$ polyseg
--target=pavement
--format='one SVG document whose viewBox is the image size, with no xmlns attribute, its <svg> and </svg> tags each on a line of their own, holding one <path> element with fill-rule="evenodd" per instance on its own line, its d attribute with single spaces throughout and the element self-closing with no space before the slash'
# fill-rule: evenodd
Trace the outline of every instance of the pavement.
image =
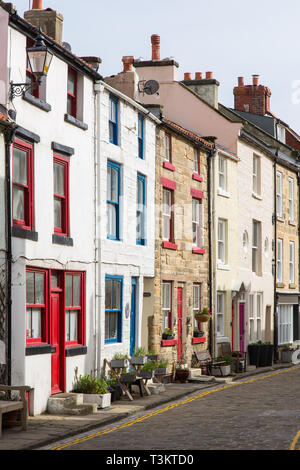
<svg viewBox="0 0 300 470">
<path fill-rule="evenodd" d="M 134 400 L 130 401 L 124 397 L 119 401 L 113 402 L 109 408 L 99 410 L 97 413 L 84 416 L 63 416 L 43 414 L 28 418 L 28 427 L 27 431 L 22 431 L 20 427 L 8 428 L 4 428 L 0 442 L 0 450 L 33 450 L 87 431 L 114 423 L 130 416 L 138 414 L 146 410 L 152 409 L 169 402 L 175 401 L 203 389 L 214 387 L 220 383 L 227 383 L 236 380 L 240 380 L 246 377 L 272 371 L 283 368 L 292 367 L 292 364 L 276 364 L 271 367 L 259 368 L 253 371 L 242 373 L 229 377 L 223 377 L 214 378 L 206 376 L 200 377 L 195 381 L 183 384 L 177 383 L 165 384 L 166 391 L 163 394 L 140 397 L 138 393 L 134 395 Z"/>
</svg>

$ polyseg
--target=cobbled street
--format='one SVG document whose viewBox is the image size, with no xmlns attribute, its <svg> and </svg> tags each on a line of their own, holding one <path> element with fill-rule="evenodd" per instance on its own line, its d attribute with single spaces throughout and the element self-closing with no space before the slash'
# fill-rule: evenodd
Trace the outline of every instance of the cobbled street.
<svg viewBox="0 0 300 470">
<path fill-rule="evenodd" d="M 294 439 L 300 429 L 300 368 L 296 367 L 292 369 L 271 373 L 246 379 L 233 385 L 223 385 L 207 390 L 207 394 L 188 403 L 179 405 L 147 419 L 97 437 L 93 437 L 100 429 L 55 444 L 48 448 L 59 448 L 65 444 L 64 450 L 182 450 L 186 449 L 213 450 L 289 450 Z M 85 441 L 74 444 L 75 438 L 89 438 Z M 138 417 L 134 417 L 122 423 L 131 422 Z M 116 424 L 101 430 L 114 428 Z"/>
</svg>

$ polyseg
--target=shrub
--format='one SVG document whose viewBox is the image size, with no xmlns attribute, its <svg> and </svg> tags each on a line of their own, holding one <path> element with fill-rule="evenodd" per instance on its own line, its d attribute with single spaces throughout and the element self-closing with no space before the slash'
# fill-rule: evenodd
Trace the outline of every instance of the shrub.
<svg viewBox="0 0 300 470">
<path fill-rule="evenodd" d="M 155 361 L 149 361 L 145 364 L 144 364 L 142 368 L 141 369 L 141 370 L 146 371 L 154 371 L 157 367 L 157 362 Z"/>
<path fill-rule="evenodd" d="M 108 393 L 109 389 L 109 387 L 104 377 L 102 377 L 98 378 L 88 374 L 86 375 L 80 375 L 75 385 L 74 391 L 78 393 L 91 394 L 103 394 Z"/>
<path fill-rule="evenodd" d="M 123 360 L 128 358 L 128 355 L 127 354 L 117 353 L 113 356 L 112 360 Z"/>
<path fill-rule="evenodd" d="M 146 352 L 144 348 L 140 347 L 137 347 L 134 349 L 133 356 L 138 357 L 142 357 L 146 356 Z"/>
</svg>

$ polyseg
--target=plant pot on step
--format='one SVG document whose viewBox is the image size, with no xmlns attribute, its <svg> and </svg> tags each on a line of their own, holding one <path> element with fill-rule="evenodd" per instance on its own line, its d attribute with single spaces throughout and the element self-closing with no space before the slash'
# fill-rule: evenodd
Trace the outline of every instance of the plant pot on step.
<svg viewBox="0 0 300 470">
<path fill-rule="evenodd" d="M 100 394 L 83 394 L 83 402 L 86 403 L 96 403 L 98 406 L 98 408 L 106 408 L 110 406 L 111 404 L 111 393 L 109 392 L 110 393 Z"/>
<path fill-rule="evenodd" d="M 189 369 L 176 369 L 175 376 L 175 380 L 179 380 L 181 383 L 185 383 L 187 380 L 189 376 Z"/>
<path fill-rule="evenodd" d="M 228 365 L 220 366 L 220 368 L 218 367 L 212 367 L 212 375 L 215 376 L 226 376 L 230 375 L 231 371 L 231 367 L 230 364 Z"/>
<path fill-rule="evenodd" d="M 161 368 L 159 368 L 155 369 L 155 375 L 165 375 L 169 372 L 167 372 L 167 368 L 165 367 Z"/>
<path fill-rule="evenodd" d="M 290 363 L 292 362 L 292 358 L 294 351 L 295 350 L 290 350 L 292 351 L 281 351 L 281 362 L 284 363 Z"/>
</svg>

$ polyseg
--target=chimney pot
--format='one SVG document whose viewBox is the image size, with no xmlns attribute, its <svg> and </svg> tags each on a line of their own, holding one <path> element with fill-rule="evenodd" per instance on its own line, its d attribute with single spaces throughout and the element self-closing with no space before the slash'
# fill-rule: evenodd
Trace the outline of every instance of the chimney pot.
<svg viewBox="0 0 300 470">
<path fill-rule="evenodd" d="M 184 73 L 184 80 L 191 80 L 191 73 Z"/>
<path fill-rule="evenodd" d="M 202 80 L 202 72 L 196 72 L 195 75 L 195 79 L 198 80 Z"/>
<path fill-rule="evenodd" d="M 244 85 L 244 77 L 238 77 L 238 85 L 239 87 L 243 87 Z"/>
<path fill-rule="evenodd" d="M 258 86 L 259 82 L 259 75 L 252 75 L 253 79 L 253 86 Z"/>
<path fill-rule="evenodd" d="M 209 71 L 210 72 L 206 72 L 206 79 L 213 79 L 213 72 Z"/>
<path fill-rule="evenodd" d="M 123 64 L 123 72 L 132 72 L 133 68 L 134 57 L 132 56 L 123 56 L 122 60 Z"/>
<path fill-rule="evenodd" d="M 160 36 L 156 34 L 154 34 L 151 36 L 152 52 L 152 60 L 160 60 Z"/>
<path fill-rule="evenodd" d="M 32 10 L 37 9 L 41 10 L 43 9 L 42 6 L 42 0 L 33 0 L 32 9 Z"/>
</svg>

